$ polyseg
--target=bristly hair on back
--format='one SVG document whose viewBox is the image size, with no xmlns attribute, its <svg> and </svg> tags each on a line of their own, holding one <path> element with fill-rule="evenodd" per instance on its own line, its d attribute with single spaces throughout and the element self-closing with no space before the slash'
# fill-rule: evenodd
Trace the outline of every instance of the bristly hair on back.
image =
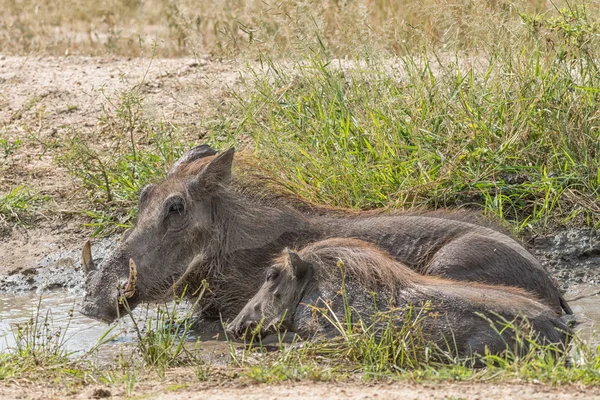
<svg viewBox="0 0 600 400">
<path fill-rule="evenodd" d="M 393 294 L 396 289 L 412 287 L 418 278 L 418 274 L 392 258 L 391 255 L 376 246 L 357 239 L 347 238 L 332 238 L 312 243 L 298 251 L 299 257 L 313 266 L 316 279 L 320 281 L 339 281 L 341 267 L 347 278 L 360 282 L 360 285 L 370 290 L 389 289 Z M 285 264 L 285 253 L 275 259 L 274 264 Z"/>
<path fill-rule="evenodd" d="M 305 261 L 311 264 L 314 269 L 315 279 L 320 282 L 340 282 L 340 271 L 342 267 L 346 278 L 354 281 L 367 290 L 376 291 L 387 288 L 393 295 L 398 290 L 414 289 L 421 290 L 425 287 L 434 285 L 450 287 L 452 286 L 469 287 L 476 291 L 482 289 L 489 289 L 491 286 L 484 283 L 474 282 L 457 281 L 437 276 L 427 276 L 419 274 L 404 264 L 394 259 L 389 253 L 375 245 L 358 239 L 350 238 L 331 238 L 312 243 L 297 251 L 298 255 Z M 521 288 L 496 285 L 492 287 L 502 290 L 506 293 L 534 298 L 539 297 Z M 285 252 L 274 259 L 274 263 L 281 264 L 285 262 Z"/>
<path fill-rule="evenodd" d="M 291 189 L 292 184 L 280 178 L 274 178 L 272 171 L 265 169 L 259 158 L 247 151 L 239 151 L 235 153 L 234 164 L 234 174 L 233 187 L 236 192 L 245 197 L 266 206 L 278 207 L 287 206 L 307 215 L 357 217 L 371 217 L 381 215 L 425 216 L 465 222 L 487 227 L 509 235 L 511 234 L 498 220 L 488 216 L 483 216 L 478 210 L 466 209 L 452 210 L 444 209 L 432 210 L 423 208 L 401 209 L 395 209 L 384 207 L 368 210 L 335 207 L 317 203 L 297 194 Z M 188 176 L 197 174 L 217 156 L 208 156 L 183 165 L 177 173 L 181 175 Z"/>
</svg>

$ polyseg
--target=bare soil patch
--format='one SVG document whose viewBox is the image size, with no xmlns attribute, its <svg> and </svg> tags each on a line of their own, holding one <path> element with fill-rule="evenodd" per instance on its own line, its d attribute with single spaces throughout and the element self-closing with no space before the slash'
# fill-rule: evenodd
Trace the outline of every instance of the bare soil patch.
<svg viewBox="0 0 600 400">
<path fill-rule="evenodd" d="M 156 399 L 237 399 L 241 397 L 248 399 L 337 399 L 358 398 L 367 399 L 487 399 L 525 398 L 532 399 L 593 399 L 600 395 L 597 389 L 579 389 L 575 387 L 568 387 L 550 388 L 542 385 L 510 384 L 462 384 L 440 383 L 419 384 L 406 382 L 407 383 L 375 384 L 370 385 L 335 383 L 297 383 L 272 386 L 264 385 L 222 389 L 218 388 L 197 391 L 187 389 L 181 392 L 163 393 L 157 395 Z"/>
<path fill-rule="evenodd" d="M 188 399 L 265 399 L 345 399 L 349 398 L 366 399 L 484 399 L 526 398 L 531 400 L 564 399 L 597 399 L 600 395 L 600 390 L 594 387 L 564 386 L 554 387 L 536 384 L 512 383 L 460 383 L 438 382 L 421 383 L 409 382 L 367 383 L 343 382 L 287 382 L 273 385 L 232 382 L 226 379 L 219 381 L 210 380 L 204 383 L 189 383 L 189 377 L 194 375 L 193 371 L 179 369 L 175 372 L 171 371 L 164 381 L 139 383 L 131 395 L 136 398 L 147 398 L 171 400 Z M 35 399 L 61 398 L 63 390 L 26 382 L 13 381 L 7 386 L 0 389 L 0 396 L 8 398 Z M 82 390 L 76 389 L 69 398 L 78 399 L 101 398 L 124 398 L 127 394 L 124 387 L 93 385 Z"/>
</svg>

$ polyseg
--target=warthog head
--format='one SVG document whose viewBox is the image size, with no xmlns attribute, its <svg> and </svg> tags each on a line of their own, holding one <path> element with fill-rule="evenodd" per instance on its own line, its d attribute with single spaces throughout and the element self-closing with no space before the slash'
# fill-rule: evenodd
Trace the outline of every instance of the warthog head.
<svg viewBox="0 0 600 400">
<path fill-rule="evenodd" d="M 267 270 L 264 283 L 256 294 L 228 326 L 227 331 L 234 336 L 240 338 L 254 334 L 262 335 L 273 332 L 279 328 L 292 329 L 295 310 L 313 276 L 313 268 L 309 263 L 301 259 L 299 255 L 291 250 L 285 249 L 282 256 Z"/>
<path fill-rule="evenodd" d="M 173 165 L 164 181 L 159 184 L 151 184 L 142 189 L 138 204 L 139 210 L 135 226 L 126 233 L 115 251 L 96 268 L 88 245 L 84 246 L 83 265 L 86 272 L 86 294 L 80 310 L 84 315 L 110 323 L 144 301 L 160 300 L 173 293 L 182 283 L 187 272 L 195 265 L 202 264 L 211 238 L 214 234 L 213 226 L 215 215 L 213 199 L 219 188 L 228 184 L 231 179 L 231 172 L 234 150 L 230 149 L 216 156 L 216 152 L 208 146 L 202 145 L 189 151 Z M 189 292 L 199 288 L 188 288 Z"/>
</svg>

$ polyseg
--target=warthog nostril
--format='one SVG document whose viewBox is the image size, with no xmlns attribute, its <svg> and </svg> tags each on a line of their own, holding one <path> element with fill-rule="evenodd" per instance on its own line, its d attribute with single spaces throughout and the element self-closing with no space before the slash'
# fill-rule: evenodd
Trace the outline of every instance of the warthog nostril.
<svg viewBox="0 0 600 400">
<path fill-rule="evenodd" d="M 257 327 L 257 323 L 253 321 L 246 320 L 236 325 L 230 324 L 227 329 L 229 334 L 230 333 L 238 338 L 251 337 L 253 330 Z"/>
<path fill-rule="evenodd" d="M 247 330 L 251 331 L 255 329 L 257 325 L 257 323 L 253 321 L 249 321 L 248 323 L 247 321 L 246 328 Z"/>
</svg>

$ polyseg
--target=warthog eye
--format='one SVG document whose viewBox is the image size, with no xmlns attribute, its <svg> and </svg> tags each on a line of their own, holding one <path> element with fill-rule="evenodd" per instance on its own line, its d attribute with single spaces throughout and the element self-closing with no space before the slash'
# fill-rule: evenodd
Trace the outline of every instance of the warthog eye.
<svg viewBox="0 0 600 400">
<path fill-rule="evenodd" d="M 267 282 L 271 282 L 275 280 L 279 277 L 279 271 L 275 270 L 269 270 L 266 277 Z"/>
<path fill-rule="evenodd" d="M 185 200 L 179 195 L 175 195 L 166 199 L 163 208 L 163 214 L 164 221 L 168 229 L 173 230 L 177 230 L 181 229 L 185 227 L 186 219 L 186 205 Z"/>
<path fill-rule="evenodd" d="M 177 202 L 172 204 L 171 204 L 169 208 L 169 213 L 173 213 L 182 214 L 184 211 L 184 204 L 179 202 Z"/>
</svg>

